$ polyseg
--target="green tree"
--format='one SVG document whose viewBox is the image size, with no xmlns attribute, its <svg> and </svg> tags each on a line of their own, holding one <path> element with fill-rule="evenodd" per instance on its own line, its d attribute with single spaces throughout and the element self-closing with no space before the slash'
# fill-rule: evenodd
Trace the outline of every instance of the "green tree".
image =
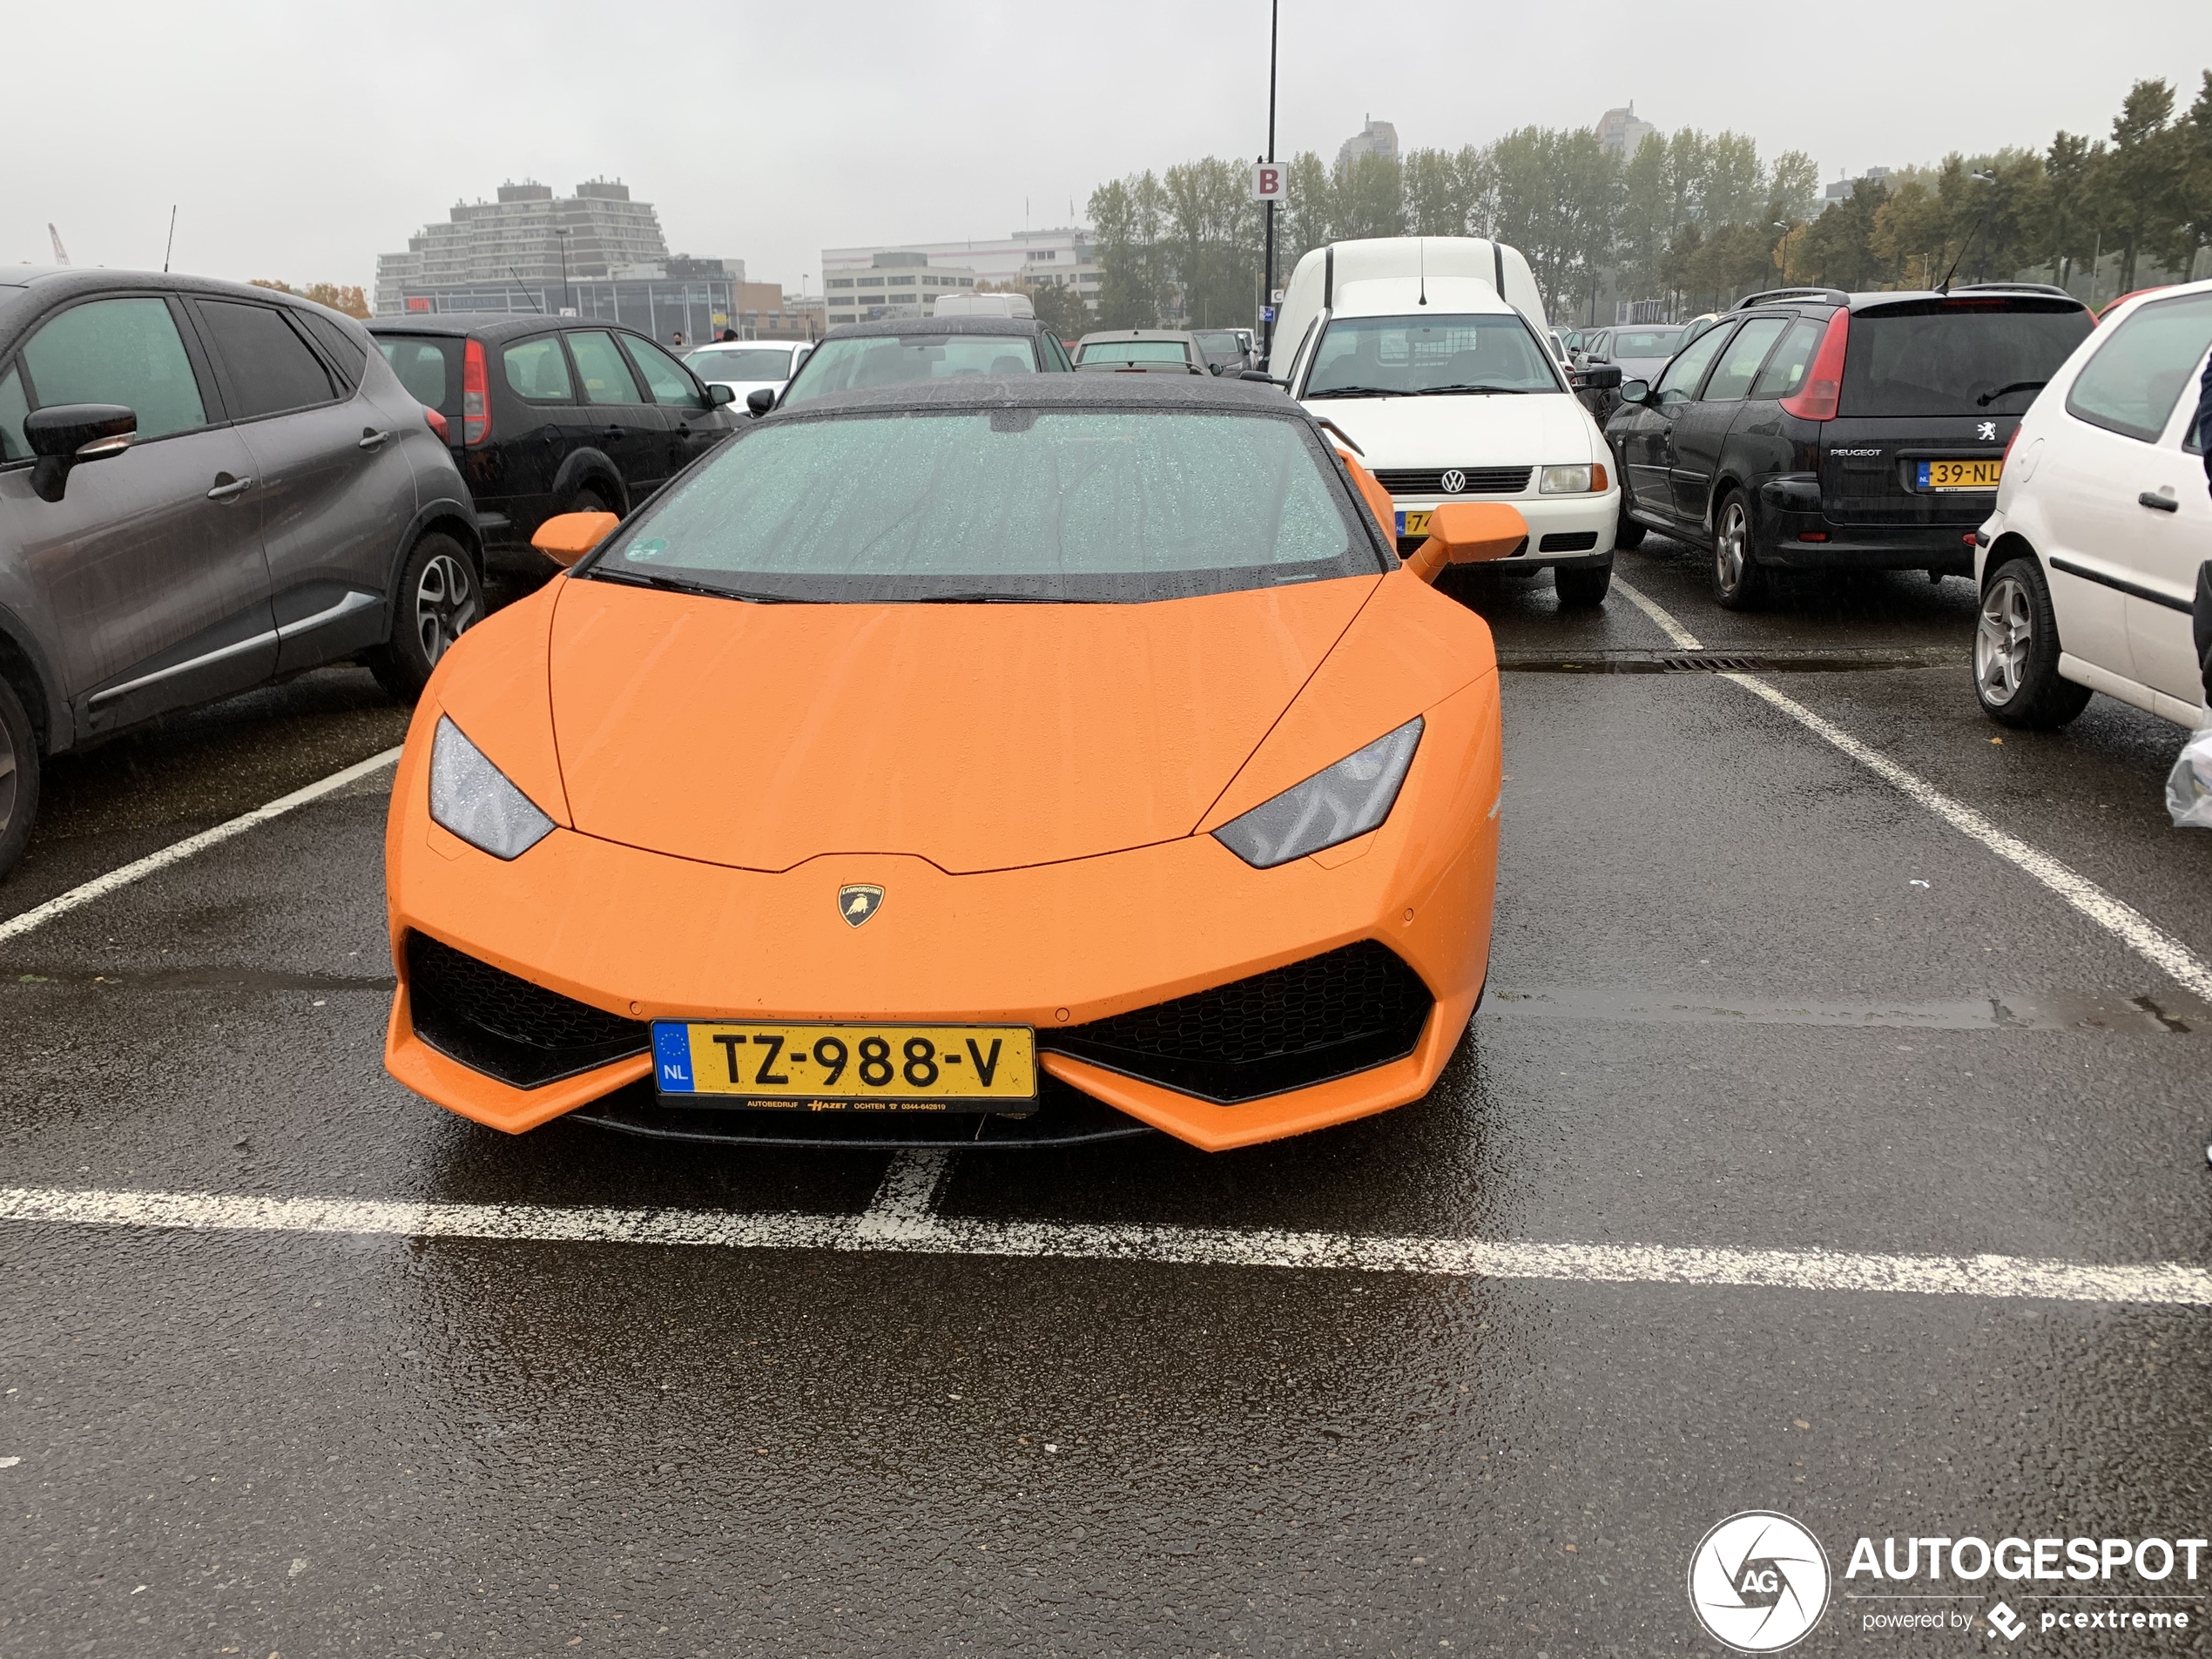
<svg viewBox="0 0 2212 1659">
<path fill-rule="evenodd" d="M 1790 280 L 1826 285 L 1852 292 L 1874 287 L 1880 280 L 1884 264 L 1873 250 L 1876 217 L 1890 200 L 1890 192 L 1881 180 L 1859 181 L 1851 194 L 1833 202 L 1804 226 L 1802 240 L 1792 249 Z"/>
<path fill-rule="evenodd" d="M 1167 307 L 1166 265 L 1162 242 L 1165 210 L 1164 190 L 1150 171 L 1097 187 L 1089 203 L 1101 277 L 1097 322 L 1101 328 L 1156 327 Z"/>
<path fill-rule="evenodd" d="M 2061 131 L 2055 135 L 2044 158 L 2044 188 L 2041 220 L 2034 233 L 2034 259 L 2048 265 L 2053 282 L 2070 284 L 2075 260 L 2089 261 L 2099 246 L 2093 181 L 2106 146 Z"/>
<path fill-rule="evenodd" d="M 1470 206 L 1467 172 L 1461 167 L 1460 156 L 1443 150 L 1425 149 L 1410 152 L 1403 160 L 1406 228 L 1409 233 L 1424 236 L 1454 236 L 1467 234 Z"/>
<path fill-rule="evenodd" d="M 1708 226 L 1755 223 L 1764 203 L 1767 191 L 1754 139 L 1725 130 L 1703 145 L 1704 169 L 1699 194 L 1701 213 Z"/>
<path fill-rule="evenodd" d="M 2212 70 L 2205 70 L 2197 98 L 2182 120 L 2177 123 L 2173 141 L 2178 152 L 2175 175 L 2174 225 L 2159 250 L 2160 261 L 2188 280 L 2195 280 L 2200 250 L 2212 242 Z"/>
<path fill-rule="evenodd" d="M 2094 171 L 2094 184 L 2105 241 L 2120 252 L 2119 292 L 2125 293 L 2137 287 L 2138 261 L 2142 252 L 2168 244 L 2182 219 L 2181 194 L 2184 167 L 2182 136 L 2171 124 L 2175 98 L 2173 89 L 2162 79 L 2138 81 L 2131 89 L 2114 122 L 2111 147 Z"/>
<path fill-rule="evenodd" d="M 1393 237 L 1406 233 L 1406 205 L 1401 162 L 1396 157 L 1369 153 L 1349 158 L 1334 168 L 1336 239 Z"/>
<path fill-rule="evenodd" d="M 1181 315 L 1186 326 L 1200 327 L 1249 324 L 1254 318 L 1262 253 L 1261 226 L 1257 204 L 1251 203 L 1245 169 L 1235 162 L 1210 158 L 1168 169 L 1162 184 L 1167 207 L 1165 230 L 1170 250 L 1170 273 L 1177 288 Z"/>
</svg>

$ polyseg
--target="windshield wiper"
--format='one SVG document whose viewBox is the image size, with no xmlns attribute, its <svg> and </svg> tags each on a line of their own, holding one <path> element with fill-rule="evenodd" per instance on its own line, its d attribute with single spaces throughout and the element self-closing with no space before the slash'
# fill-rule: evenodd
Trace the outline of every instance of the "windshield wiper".
<svg viewBox="0 0 2212 1659">
<path fill-rule="evenodd" d="M 1528 388 L 1505 387 L 1484 384 L 1455 383 L 1421 388 L 1413 395 L 1426 395 L 1448 394 L 1523 395 Z"/>
<path fill-rule="evenodd" d="M 586 579 L 600 580 L 705 597 L 738 600 L 758 604 L 814 603 L 789 596 L 724 587 L 639 572 L 597 567 L 586 573 Z"/>
<path fill-rule="evenodd" d="M 1047 595 L 978 591 L 930 595 L 901 601 L 887 601 L 887 603 L 947 604 L 1096 604 L 1103 601 Z"/>
<path fill-rule="evenodd" d="M 1976 399 L 1978 406 L 1985 408 L 1998 399 L 2017 392 L 2039 390 L 2048 384 L 2047 380 L 2016 382 L 1997 389 Z"/>
<path fill-rule="evenodd" d="M 1398 396 L 1406 395 L 1399 390 L 1359 386 L 1333 388 L 1324 390 L 1309 389 L 1305 395 L 1312 399 L 1346 397 Z"/>
</svg>

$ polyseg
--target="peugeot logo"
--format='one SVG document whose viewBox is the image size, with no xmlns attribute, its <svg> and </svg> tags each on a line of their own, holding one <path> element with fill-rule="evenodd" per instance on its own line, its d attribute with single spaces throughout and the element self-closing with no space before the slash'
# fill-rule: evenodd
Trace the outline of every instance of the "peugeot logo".
<svg viewBox="0 0 2212 1659">
<path fill-rule="evenodd" d="M 1466 474 L 1461 469 L 1453 469 L 1446 470 L 1441 474 L 1440 482 L 1441 492 L 1448 494 L 1460 493 L 1467 488 Z"/>
<path fill-rule="evenodd" d="M 867 921 L 880 909 L 885 891 L 880 886 L 867 884 L 849 884 L 840 887 L 838 894 L 838 907 L 840 917 L 850 927 L 857 928 Z"/>
</svg>

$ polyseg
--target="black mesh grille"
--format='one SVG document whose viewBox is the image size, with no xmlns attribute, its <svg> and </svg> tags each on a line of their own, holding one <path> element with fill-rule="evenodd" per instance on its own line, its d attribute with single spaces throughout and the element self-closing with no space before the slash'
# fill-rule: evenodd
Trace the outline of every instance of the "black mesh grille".
<svg viewBox="0 0 2212 1659">
<path fill-rule="evenodd" d="M 1459 491 L 1446 491 L 1442 483 L 1445 469 L 1379 469 L 1374 475 L 1392 495 L 1511 495 L 1527 489 L 1533 468 L 1466 468 L 1453 469 L 1463 473 L 1465 481 Z"/>
<path fill-rule="evenodd" d="M 1545 535 L 1540 540 L 1538 551 L 1546 553 L 1588 551 L 1595 548 L 1599 534 L 1595 531 L 1556 532 Z"/>
<path fill-rule="evenodd" d="M 406 939 L 412 1022 L 417 1037 L 449 1057 L 518 1088 L 534 1088 L 647 1049 L 648 1024 L 604 1012 L 505 972 L 416 932 Z"/>
<path fill-rule="evenodd" d="M 1369 940 L 1221 987 L 1069 1029 L 1040 1034 L 1042 1046 L 1204 1099 L 1233 1103 L 1305 1087 L 1402 1057 L 1416 1045 L 1433 1000 L 1418 974 L 1384 945 Z"/>
</svg>

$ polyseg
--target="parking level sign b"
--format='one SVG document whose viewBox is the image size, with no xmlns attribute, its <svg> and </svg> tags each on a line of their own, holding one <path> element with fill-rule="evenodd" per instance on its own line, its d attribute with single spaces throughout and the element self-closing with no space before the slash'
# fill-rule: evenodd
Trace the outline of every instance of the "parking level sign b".
<svg viewBox="0 0 2212 1659">
<path fill-rule="evenodd" d="M 1279 199 L 1283 193 L 1283 170 L 1278 163 L 1263 162 L 1253 165 L 1251 171 L 1251 199 L 1264 202 Z"/>
</svg>

